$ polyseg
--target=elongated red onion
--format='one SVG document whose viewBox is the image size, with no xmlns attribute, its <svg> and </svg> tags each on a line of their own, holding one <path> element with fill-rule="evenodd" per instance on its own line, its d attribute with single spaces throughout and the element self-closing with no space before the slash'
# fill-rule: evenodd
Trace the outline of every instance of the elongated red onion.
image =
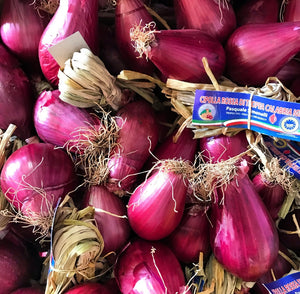
<svg viewBox="0 0 300 294">
<path fill-rule="evenodd" d="M 188 165 L 179 161 L 174 160 L 172 161 L 162 161 L 159 169 L 155 170 L 143 183 L 139 185 L 130 197 L 127 210 L 129 222 L 131 227 L 136 233 L 140 237 L 147 240 L 159 240 L 168 236 L 179 224 L 182 218 L 187 192 L 187 180 Z"/>
<path fill-rule="evenodd" d="M 276 76 L 284 85 L 290 89 L 289 87 L 290 87 L 294 80 L 300 76 L 300 60 L 296 59 L 297 58 L 293 58 L 287 62 L 279 71 L 276 75 Z"/>
<path fill-rule="evenodd" d="M 126 243 L 128 241 L 131 231 L 127 217 L 127 212 L 125 204 L 118 196 L 108 191 L 106 187 L 102 186 L 91 186 L 86 192 L 84 198 L 84 207 L 89 205 L 95 207 L 95 219 L 104 241 L 104 248 L 102 254 L 105 254 L 113 251 L 117 253 Z"/>
<path fill-rule="evenodd" d="M 237 175 L 227 184 L 222 189 L 218 189 L 211 207 L 211 218 L 213 227 L 210 234 L 212 250 L 213 254 L 223 267 L 236 276 L 245 281 L 255 281 L 270 270 L 277 257 L 279 246 L 279 239 L 275 225 L 262 201 L 247 174 L 247 168 L 246 161 L 243 161 L 237 172 Z"/>
<path fill-rule="evenodd" d="M 140 54 L 145 54 L 154 64 L 164 77 L 190 82 L 201 83 L 210 82 L 203 65 L 202 58 L 206 56 L 209 66 L 217 79 L 221 76 L 225 67 L 225 53 L 223 47 L 219 41 L 197 29 L 156 30 L 151 23 L 147 29 L 137 27 L 133 29 L 131 35 L 133 40 L 135 40 L 135 47 L 139 50 Z"/>
<path fill-rule="evenodd" d="M 274 221 L 278 218 L 278 213 L 286 197 L 286 193 L 285 191 L 280 184 L 276 183 L 277 182 L 273 183 L 267 180 L 265 176 L 261 172 L 257 174 L 256 174 L 252 180 L 253 183 L 256 190 L 261 197 L 271 216 Z"/>
<path fill-rule="evenodd" d="M 34 101 L 34 97 L 31 85 L 29 79 L 14 56 L 0 43 L 0 102 L 1 105 L 0 110 L 0 128 L 4 130 L 11 124 L 18 126 L 14 133 L 15 135 L 24 140 L 33 135 L 33 123 L 32 112 Z"/>
<path fill-rule="evenodd" d="M 11 294 L 43 294 L 45 293 L 45 289 L 41 288 L 43 287 L 38 287 L 34 286 L 32 287 L 26 287 L 20 288 L 10 293 Z"/>
<path fill-rule="evenodd" d="M 62 101 L 59 97 L 60 93 L 59 90 L 54 90 L 50 91 L 43 91 L 38 97 L 34 107 L 34 124 L 37 134 L 44 142 L 52 144 L 56 146 L 63 147 L 68 143 L 68 147 L 73 148 L 73 151 L 83 151 L 86 146 L 77 145 L 79 141 L 87 136 L 92 139 L 92 135 L 101 125 L 99 120 L 87 110 L 82 108 L 78 108 Z"/>
<path fill-rule="evenodd" d="M 283 20 L 284 22 L 299 21 L 300 21 L 300 5 L 299 1 L 295 0 L 283 0 L 284 5 Z"/>
<path fill-rule="evenodd" d="M 262 86 L 266 81 L 268 77 L 275 76 L 279 71 L 300 49 L 300 21 L 296 22 L 275 23 L 259 24 L 250 24 L 242 26 L 236 29 L 229 38 L 226 44 L 225 48 L 227 59 L 227 64 L 226 75 L 234 82 L 241 85 Z"/>
<path fill-rule="evenodd" d="M 7 1 L 4 1 L 1 13 L 0 28 L 0 32 L 3 43 L 21 60 L 27 62 L 38 62 L 38 47 L 40 39 L 49 19 L 44 16 L 39 15 L 39 13 L 32 4 L 32 1 L 22 0 L 11 0 Z"/>
<path fill-rule="evenodd" d="M 83 293 L 88 294 L 110 294 L 112 293 L 109 288 L 102 284 L 94 282 L 90 282 L 92 283 L 87 283 L 81 284 L 74 286 L 65 292 L 65 294 L 79 294 Z"/>
<path fill-rule="evenodd" d="M 180 29 L 198 29 L 222 42 L 224 42 L 233 31 L 236 27 L 236 18 L 234 10 L 231 4 L 228 0 L 204 0 L 200 1 L 196 0 L 174 0 L 174 8 L 176 20 L 177 28 Z"/>
<path fill-rule="evenodd" d="M 164 244 L 158 241 L 152 242 L 141 239 L 136 239 L 130 243 L 127 247 L 121 254 L 114 269 L 114 273 L 120 289 L 123 294 L 135 293 L 138 294 L 171 294 L 176 293 L 181 294 L 185 293 L 188 294 L 191 292 L 186 288 L 184 275 L 179 262 L 172 251 Z"/>
<path fill-rule="evenodd" d="M 120 128 L 118 135 L 117 144 L 115 148 L 113 148 L 108 161 L 109 175 L 107 183 L 108 190 L 121 196 L 122 195 L 131 189 L 137 178 L 137 173 L 139 173 L 153 150 L 157 144 L 158 140 L 158 126 L 155 117 L 154 111 L 149 103 L 144 100 L 138 100 L 127 104 L 118 111 L 116 115 L 116 121 Z"/>
<path fill-rule="evenodd" d="M 280 9 L 279 0 L 249 0 L 242 3 L 237 10 L 236 8 L 236 13 L 237 25 L 240 26 L 247 24 L 260 23 L 274 23 L 279 21 L 279 11 Z"/>
<path fill-rule="evenodd" d="M 278 224 L 279 236 L 280 240 L 284 246 L 285 245 L 288 249 L 290 249 L 293 251 L 298 255 L 300 254 L 300 234 L 299 230 L 300 218 L 300 208 L 296 206 L 296 208 L 291 210 L 284 219 L 281 219 Z"/>
<path fill-rule="evenodd" d="M 209 236 L 210 227 L 209 218 L 207 214 L 207 207 L 198 205 L 199 204 L 194 204 L 191 206 L 186 208 L 183 215 L 182 219 L 180 223 L 172 233 L 168 236 L 166 240 L 166 244 L 170 247 L 178 259 L 180 261 L 187 264 L 192 262 L 197 263 L 199 260 L 199 255 L 202 251 L 205 260 L 211 252 Z"/>
<path fill-rule="evenodd" d="M 98 54 L 98 35 L 97 31 L 98 27 L 98 0 L 60 0 L 59 6 L 42 34 L 39 44 L 38 52 L 40 65 L 43 73 L 47 80 L 54 85 L 58 85 L 58 79 L 57 75 L 60 67 L 48 50 L 50 47 L 55 45 L 67 37 L 78 31 L 79 31 L 94 54 Z"/>
<path fill-rule="evenodd" d="M 35 143 L 33 144 L 25 145 L 11 154 L 3 166 L 1 173 L 1 188 L 5 196 L 13 205 L 19 211 L 31 221 L 39 221 L 39 218 L 46 218 L 50 216 L 59 198 L 63 198 L 70 192 L 76 188 L 78 181 L 73 162 L 66 152 L 61 149 L 55 149 L 53 145 L 44 143 Z"/>
<path fill-rule="evenodd" d="M 139 54 L 135 50 L 130 35 L 130 31 L 133 26 L 138 25 L 144 26 L 146 24 L 154 20 L 144 5 L 143 1 L 139 0 L 118 0 L 115 9 L 115 36 L 117 45 L 120 53 L 128 69 L 131 69 L 140 72 L 151 74 L 153 73 L 154 68 L 153 64 L 144 57 L 138 58 Z"/>
</svg>

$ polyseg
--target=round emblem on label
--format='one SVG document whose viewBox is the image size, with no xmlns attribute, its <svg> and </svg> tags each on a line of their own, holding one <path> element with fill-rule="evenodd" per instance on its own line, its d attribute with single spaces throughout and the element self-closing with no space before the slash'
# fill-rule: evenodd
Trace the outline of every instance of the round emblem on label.
<svg viewBox="0 0 300 294">
<path fill-rule="evenodd" d="M 299 123 L 297 119 L 293 117 L 285 117 L 281 122 L 281 127 L 284 131 L 288 133 L 292 133 L 296 131 L 299 127 Z"/>
</svg>

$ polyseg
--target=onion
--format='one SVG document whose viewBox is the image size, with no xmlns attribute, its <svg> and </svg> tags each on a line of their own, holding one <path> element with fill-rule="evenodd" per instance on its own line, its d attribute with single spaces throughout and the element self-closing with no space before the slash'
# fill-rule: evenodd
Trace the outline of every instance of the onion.
<svg viewBox="0 0 300 294">
<path fill-rule="evenodd" d="M 155 114 L 150 104 L 143 100 L 138 100 L 127 104 L 118 111 L 116 115 L 116 121 L 120 128 L 115 148 L 113 148 L 108 161 L 109 176 L 106 184 L 109 191 L 110 191 L 121 196 L 131 189 L 137 178 L 137 173 L 139 173 L 147 160 L 151 152 L 157 144 L 158 140 L 158 126 L 155 118 Z"/>
<path fill-rule="evenodd" d="M 86 192 L 84 198 L 84 207 L 89 205 L 95 207 L 95 219 L 100 232 L 103 238 L 104 242 L 104 248 L 102 254 L 104 255 L 110 252 L 117 252 L 125 245 L 129 238 L 131 231 L 128 221 L 127 216 L 127 212 L 125 204 L 119 197 L 110 192 L 103 186 L 91 186 Z"/>
<path fill-rule="evenodd" d="M 0 66 L 0 105 L 1 103 L 0 112 L 0 127 L 3 131 L 11 124 L 18 126 L 14 133 L 15 135 L 24 140 L 33 135 L 33 122 L 32 118 L 33 98 L 33 93 L 29 79 L 18 63 L 14 56 L 7 51 L 3 45 L 0 45 L 0 55 L 1 59 Z"/>
<path fill-rule="evenodd" d="M 174 6 L 177 28 L 192 29 L 198 29 L 222 42 L 224 42 L 233 31 L 236 26 L 236 18 L 234 10 L 232 6 L 228 0 L 204 0 L 200 1 L 196 0 L 174 0 Z"/>
<path fill-rule="evenodd" d="M 298 0 L 283 0 L 283 6 L 284 8 L 282 16 L 284 22 L 296 21 L 300 21 L 300 4 Z"/>
<path fill-rule="evenodd" d="M 300 97 L 300 78 L 298 77 L 294 79 L 291 84 L 289 88 L 296 97 Z"/>
<path fill-rule="evenodd" d="M 42 287 L 38 287 L 34 286 L 32 287 L 28 287 L 20 288 L 10 293 L 11 294 L 44 294 L 45 292 L 45 291 Z"/>
<path fill-rule="evenodd" d="M 182 161 L 172 160 L 161 161 L 159 168 L 152 173 L 143 183 L 139 185 L 130 197 L 127 210 L 129 222 L 132 228 L 136 233 L 140 237 L 147 240 L 159 240 L 169 235 L 179 224 L 183 215 L 184 208 L 187 192 L 187 179 L 189 171 L 189 165 Z"/>
<path fill-rule="evenodd" d="M 199 204 L 194 204 L 185 209 L 182 219 L 180 223 L 172 233 L 167 237 L 166 242 L 167 244 L 174 253 L 178 259 L 180 261 L 186 264 L 191 263 L 197 263 L 199 260 L 199 255 L 201 251 L 205 259 L 207 259 L 211 251 L 209 237 L 210 223 L 207 214 L 207 207 L 198 205 Z"/>
<path fill-rule="evenodd" d="M 65 294 L 79 294 L 83 293 L 88 294 L 110 294 L 112 293 L 108 287 L 99 283 L 94 282 L 86 283 L 86 282 L 83 284 L 81 284 L 74 286 L 65 292 Z"/>
<path fill-rule="evenodd" d="M 286 87 L 290 87 L 294 80 L 298 78 L 300 75 L 300 62 L 298 59 L 294 58 L 293 58 L 287 62 L 279 71 L 276 75 L 276 76 Z"/>
<path fill-rule="evenodd" d="M 279 18 L 279 11 L 280 9 L 279 0 L 249 0 L 242 3 L 237 10 L 236 8 L 236 13 L 237 25 L 240 26 L 247 24 L 260 23 L 273 23 L 278 22 Z"/>
<path fill-rule="evenodd" d="M 211 218 L 213 226 L 210 234 L 212 250 L 214 255 L 218 261 L 223 267 L 234 275 L 245 281 L 255 281 L 268 271 L 276 260 L 279 246 L 278 236 L 275 225 L 262 201 L 247 174 L 248 171 L 246 161 L 242 161 L 237 173 L 229 183 L 218 189 L 211 207 Z"/>
<path fill-rule="evenodd" d="M 264 173 L 259 172 L 259 173 L 255 175 L 252 181 L 256 190 L 261 197 L 271 216 L 274 221 L 278 218 L 278 213 L 286 197 L 286 193 L 282 186 L 274 181 L 275 182 L 271 182 L 262 174 Z"/>
<path fill-rule="evenodd" d="M 120 53 L 128 69 L 131 69 L 140 72 L 150 74 L 153 72 L 154 68 L 153 64 L 144 57 L 142 58 L 137 58 L 138 54 L 133 47 L 133 43 L 130 36 L 130 29 L 134 26 L 139 24 L 143 26 L 147 23 L 154 21 L 150 13 L 149 13 L 144 5 L 143 1 L 139 0 L 118 0 L 115 9 L 115 36 L 117 45 Z"/>
<path fill-rule="evenodd" d="M 180 264 L 171 250 L 160 241 L 152 242 L 141 239 L 136 239 L 130 243 L 124 251 L 120 255 L 114 270 L 114 274 L 117 280 L 120 289 L 123 294 L 135 293 L 136 294 L 158 294 L 171 293 L 186 294 L 190 293 L 185 286 L 185 279 Z"/>
<path fill-rule="evenodd" d="M 44 14 L 43 18 L 34 7 L 31 2 L 33 1 L 15 0 L 4 1 L 1 13 L 0 28 L 0 32 L 3 43 L 19 58 L 25 62 L 36 63 L 38 62 L 38 47 L 41 36 L 46 26 L 48 19 Z"/>
<path fill-rule="evenodd" d="M 46 231 L 51 223 L 51 216 L 59 198 L 64 198 L 70 192 L 75 189 L 78 183 L 77 177 L 75 173 L 74 165 L 70 157 L 61 149 L 55 149 L 53 145 L 44 143 L 35 143 L 33 144 L 25 145 L 12 153 L 7 160 L 4 165 L 1 172 L 1 187 L 3 192 L 6 197 L 18 211 L 22 212 L 26 220 L 33 225 L 36 224 L 41 226 L 45 225 Z"/>
<path fill-rule="evenodd" d="M 40 39 L 38 51 L 39 60 L 42 71 L 47 80 L 54 85 L 58 85 L 58 79 L 57 75 L 60 67 L 48 50 L 48 49 L 72 34 L 79 31 L 94 54 L 97 54 L 98 48 L 98 40 L 97 36 L 98 22 L 98 0 L 60 0 L 59 6 L 44 31 Z"/>
<path fill-rule="evenodd" d="M 229 38 L 225 48 L 227 59 L 227 76 L 234 82 L 242 85 L 261 86 L 265 83 L 268 77 L 275 76 L 279 71 L 300 49 L 300 21 L 296 22 L 277 23 L 257 24 L 249 24 L 237 28 Z"/>
<path fill-rule="evenodd" d="M 222 75 L 225 65 L 225 53 L 223 47 L 219 41 L 197 29 L 167 30 L 155 30 L 154 23 L 149 23 L 147 27 L 142 28 L 138 26 L 132 29 L 131 33 L 131 37 L 135 42 L 135 47 L 141 55 L 145 54 L 149 60 L 153 62 L 162 75 L 168 78 L 197 83 L 203 83 L 210 82 L 203 65 L 202 58 L 206 57 L 211 70 L 217 79 Z"/>
</svg>

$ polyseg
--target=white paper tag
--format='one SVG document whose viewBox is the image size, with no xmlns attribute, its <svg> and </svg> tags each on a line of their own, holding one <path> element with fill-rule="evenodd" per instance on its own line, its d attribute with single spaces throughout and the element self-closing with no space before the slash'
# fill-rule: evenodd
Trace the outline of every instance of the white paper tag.
<svg viewBox="0 0 300 294">
<path fill-rule="evenodd" d="M 65 63 L 68 59 L 72 58 L 74 52 L 79 51 L 81 50 L 79 49 L 85 48 L 90 49 L 86 42 L 82 36 L 79 31 L 78 31 L 73 34 L 67 37 L 53 46 L 48 49 L 50 53 L 62 69 L 63 68 L 64 68 Z"/>
</svg>

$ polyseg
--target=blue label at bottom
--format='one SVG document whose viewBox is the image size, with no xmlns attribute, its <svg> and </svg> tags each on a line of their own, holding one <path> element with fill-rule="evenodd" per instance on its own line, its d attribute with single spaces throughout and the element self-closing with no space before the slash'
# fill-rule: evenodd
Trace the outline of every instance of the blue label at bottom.
<svg viewBox="0 0 300 294">
<path fill-rule="evenodd" d="M 265 287 L 270 293 L 275 294 L 288 294 L 286 293 L 292 294 L 292 293 L 296 294 L 300 294 L 300 273 L 299 271 L 288 275 L 273 282 L 266 284 L 264 284 Z"/>
</svg>

